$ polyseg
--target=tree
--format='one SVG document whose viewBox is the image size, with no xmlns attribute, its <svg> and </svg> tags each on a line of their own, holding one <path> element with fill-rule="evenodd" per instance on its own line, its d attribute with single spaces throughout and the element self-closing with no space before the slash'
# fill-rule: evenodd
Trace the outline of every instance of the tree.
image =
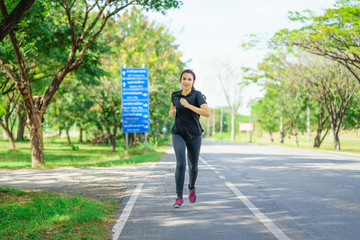
<svg viewBox="0 0 360 240">
<path fill-rule="evenodd" d="M 169 92 L 177 86 L 177 76 L 184 64 L 180 61 L 180 52 L 176 51 L 177 46 L 173 43 L 174 39 L 165 27 L 148 21 L 144 14 L 138 9 L 134 8 L 122 14 L 120 19 L 110 19 L 103 31 L 103 35 L 99 37 L 97 45 L 102 46 L 101 53 L 101 63 L 94 62 L 94 64 L 84 66 L 73 74 L 66 81 L 59 90 L 56 99 L 49 112 L 54 126 L 69 119 L 68 115 L 71 114 L 82 131 L 94 126 L 97 132 L 105 133 L 111 141 L 111 151 L 115 151 L 116 145 L 116 138 L 121 127 L 120 123 L 121 113 L 121 102 L 120 69 L 125 62 L 127 66 L 139 66 L 146 62 L 150 75 L 150 95 L 151 119 L 153 123 L 168 111 Z M 155 134 L 157 124 L 152 124 L 152 130 L 149 135 Z M 76 101 L 66 101 L 66 99 L 76 99 Z"/>
<path fill-rule="evenodd" d="M 312 109 L 314 114 L 312 115 L 316 116 L 316 121 L 317 125 L 316 131 L 316 135 L 314 139 L 313 147 L 318 148 L 320 147 L 328 132 L 331 127 L 330 127 L 328 123 L 329 121 L 329 117 L 320 103 L 316 100 L 314 101 L 315 98 L 312 97 L 312 101 L 310 101 L 311 109 Z M 325 127 L 326 129 L 325 134 L 324 131 Z"/>
<path fill-rule="evenodd" d="M 284 29 L 275 34 L 273 39 L 275 43 L 282 45 L 295 46 L 310 53 L 328 58 L 341 64 L 349 70 L 360 83 L 360 75 L 358 70 L 360 69 L 360 40 L 359 36 L 360 26 L 359 22 L 360 6 L 360 0 L 338 0 L 333 8 L 327 9 L 323 15 L 317 16 L 308 10 L 303 15 L 297 12 L 293 13 L 290 17 L 292 21 L 304 23 L 303 27 L 293 30 Z"/>
<path fill-rule="evenodd" d="M 108 73 L 107 80 L 119 81 L 120 70 L 123 65 L 130 67 L 142 67 L 143 65 L 149 69 L 149 85 L 150 115 L 150 122 L 151 130 L 149 134 L 155 140 L 159 134 L 159 126 L 163 125 L 169 129 L 173 120 L 167 120 L 170 98 L 170 93 L 176 89 L 179 81 L 178 77 L 185 65 L 181 59 L 182 53 L 178 50 L 178 46 L 175 42 L 175 38 L 170 34 L 167 28 L 154 22 L 150 22 L 144 14 L 139 9 L 133 8 L 122 15 L 120 21 L 111 20 L 110 24 L 105 28 L 104 33 L 108 38 L 104 40 L 113 53 L 103 56 L 103 62 L 104 70 Z"/>
<path fill-rule="evenodd" d="M 244 81 L 242 75 L 234 68 L 227 62 L 217 65 L 221 67 L 216 67 L 216 75 L 220 82 L 222 91 L 225 96 L 227 103 L 231 116 L 231 141 L 235 140 L 235 121 L 238 110 L 241 105 L 241 92 L 243 88 L 247 83 L 247 81 Z"/>
<path fill-rule="evenodd" d="M 22 103 L 19 103 L 17 109 L 18 124 L 17 135 L 16 140 L 19 141 L 23 141 L 25 140 L 24 136 L 26 123 L 26 115 L 25 110 Z"/>
<path fill-rule="evenodd" d="M 275 107 L 276 105 L 274 99 L 274 95 L 272 94 L 269 91 L 265 93 L 264 97 L 256 102 L 253 108 L 254 109 L 254 113 L 257 117 L 257 122 L 259 122 L 263 130 L 269 131 L 268 132 L 272 143 L 274 141 L 273 137 L 273 133 L 278 129 L 279 118 L 270 113 L 274 113 L 276 111 Z"/>
<path fill-rule="evenodd" d="M 328 115 L 334 136 L 334 147 L 336 150 L 340 150 L 340 145 L 339 132 L 341 128 L 341 124 L 347 108 L 353 96 L 359 89 L 360 85 L 353 76 L 346 68 L 336 62 L 330 61 L 320 57 L 312 58 L 302 56 L 300 64 L 294 64 L 292 68 L 296 72 L 297 78 L 293 79 L 300 85 L 306 88 L 312 96 L 318 100 Z"/>
<path fill-rule="evenodd" d="M 313 140 L 317 147 L 319 147 L 324 136 L 321 138 L 324 126 L 328 118 L 324 117 L 324 109 L 319 103 L 309 92 L 309 90 L 295 81 L 298 75 L 293 72 L 294 63 L 298 61 L 298 55 L 289 54 L 285 52 L 275 52 L 270 54 L 258 65 L 258 69 L 249 72 L 247 78 L 263 85 L 266 92 L 263 98 L 257 104 L 261 110 L 258 114 L 261 116 L 258 120 L 265 130 L 279 123 L 280 125 L 281 143 L 283 143 L 288 128 L 293 136 L 297 144 L 297 132 L 305 132 L 305 121 L 307 117 L 307 108 L 311 109 L 310 122 L 315 123 L 310 126 L 317 126 L 317 137 Z"/>
<path fill-rule="evenodd" d="M 53 22 L 59 22 L 61 26 L 68 31 L 66 36 L 70 37 L 70 42 L 68 48 L 68 55 L 62 64 L 57 67 L 58 71 L 54 74 L 51 82 L 47 85 L 48 87 L 45 93 L 33 96 L 27 66 L 25 65 L 23 52 L 15 33 L 11 31 L 9 34 L 16 58 L 18 67 L 18 74 L 9 68 L 9 64 L 0 56 L 0 65 L 10 78 L 14 81 L 16 88 L 22 96 L 27 114 L 28 122 L 28 126 L 30 134 L 32 167 L 44 164 L 43 146 L 41 126 L 42 117 L 47 106 L 49 105 L 52 98 L 67 75 L 82 65 L 85 54 L 104 28 L 108 20 L 130 5 L 139 5 L 148 10 L 164 11 L 171 8 L 175 8 L 179 6 L 180 2 L 175 0 L 161 1 L 136 0 L 130 1 L 117 1 L 113 0 L 101 1 L 67 1 L 59 0 L 45 6 L 50 9 L 46 12 L 48 18 L 54 17 Z M 60 18 L 54 20 L 56 12 L 60 14 Z M 58 39 L 64 36 L 59 34 Z M 67 25 L 64 24 L 67 19 Z"/>
<path fill-rule="evenodd" d="M 118 128 L 120 123 L 121 115 L 121 94 L 119 94 L 120 85 L 121 85 L 119 81 L 113 81 L 102 78 L 102 84 L 94 88 L 90 92 L 91 96 L 95 99 L 94 104 L 90 110 L 97 112 L 97 120 L 103 131 L 106 132 L 111 144 L 111 152 L 115 152 L 116 146 L 116 139 Z"/>
<path fill-rule="evenodd" d="M 15 149 L 15 143 L 13 131 L 13 128 L 16 121 L 16 114 L 15 112 L 18 106 L 20 100 L 20 96 L 18 92 L 16 92 L 12 83 L 9 78 L 2 76 L 4 74 L 0 74 L 4 79 L 0 85 L 0 125 L 4 130 L 7 136 L 9 141 L 10 149 Z"/>
<path fill-rule="evenodd" d="M 304 106 L 303 95 L 298 91 L 300 90 L 290 84 L 291 75 L 289 75 L 289 70 L 285 60 L 287 56 L 282 52 L 275 52 L 277 53 L 272 53 L 265 57 L 263 61 L 258 66 L 258 71 L 247 77 L 259 83 L 263 84 L 266 91 L 265 98 L 266 102 L 270 105 L 265 108 L 271 110 L 261 113 L 269 119 L 278 119 L 280 128 L 280 137 L 281 135 L 280 143 L 284 143 L 286 134 L 289 128 L 289 133 L 294 137 L 296 145 L 298 145 L 297 134 L 298 130 L 303 130 L 303 118 L 302 113 Z"/>
</svg>

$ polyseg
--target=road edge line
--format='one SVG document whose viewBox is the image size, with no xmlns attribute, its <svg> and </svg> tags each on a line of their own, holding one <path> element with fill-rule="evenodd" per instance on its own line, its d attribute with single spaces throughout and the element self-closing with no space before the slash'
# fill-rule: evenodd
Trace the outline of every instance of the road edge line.
<svg viewBox="0 0 360 240">
<path fill-rule="evenodd" d="M 113 234 L 112 240 L 116 240 L 119 238 L 122 231 L 129 217 L 137 199 L 143 187 L 144 183 L 139 183 L 133 192 L 132 195 L 128 201 L 119 218 L 116 222 L 112 230 Z"/>
</svg>

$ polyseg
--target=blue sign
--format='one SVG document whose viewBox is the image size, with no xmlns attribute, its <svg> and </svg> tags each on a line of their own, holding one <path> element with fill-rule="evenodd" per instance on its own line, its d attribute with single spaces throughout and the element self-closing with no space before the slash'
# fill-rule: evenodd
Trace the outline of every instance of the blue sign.
<svg viewBox="0 0 360 240">
<path fill-rule="evenodd" d="M 123 110 L 122 115 L 122 120 L 125 121 L 148 121 L 150 120 L 150 116 L 149 111 L 141 112 L 124 112 Z"/>
<path fill-rule="evenodd" d="M 123 101 L 132 100 L 149 100 L 149 95 L 148 90 L 129 90 L 124 91 L 123 89 L 122 94 L 122 99 Z"/>
<path fill-rule="evenodd" d="M 137 132 L 135 133 L 144 132 L 149 132 L 150 130 L 150 123 L 148 122 L 124 122 L 122 125 L 123 129 L 123 133 L 132 133 Z"/>
<path fill-rule="evenodd" d="M 122 111 L 144 111 L 149 110 L 149 102 L 147 101 L 124 101 L 123 99 L 122 104 Z"/>
<path fill-rule="evenodd" d="M 136 79 L 143 78 L 148 78 L 148 68 L 122 68 L 121 73 L 122 80 L 124 78 L 138 78 Z"/>
<path fill-rule="evenodd" d="M 148 68 L 124 68 L 121 70 L 122 98 L 122 125 L 124 133 L 129 133 L 150 132 L 150 115 L 148 83 Z"/>
<path fill-rule="evenodd" d="M 126 90 L 141 89 L 147 89 L 148 87 L 148 79 L 122 79 L 122 90 Z"/>
</svg>

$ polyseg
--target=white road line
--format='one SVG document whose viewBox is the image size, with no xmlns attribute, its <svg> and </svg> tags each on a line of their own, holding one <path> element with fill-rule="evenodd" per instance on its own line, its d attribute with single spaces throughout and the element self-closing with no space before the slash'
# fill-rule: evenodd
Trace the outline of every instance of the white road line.
<svg viewBox="0 0 360 240">
<path fill-rule="evenodd" d="M 268 229 L 278 240 L 290 240 L 290 238 L 284 233 L 267 217 L 260 210 L 244 195 L 230 182 L 225 182 L 225 183 L 234 193 L 249 209 Z"/>
<path fill-rule="evenodd" d="M 117 240 L 119 237 L 130 215 L 136 201 L 143 187 L 144 183 L 139 183 L 133 192 L 124 209 L 123 210 L 121 215 L 114 226 L 112 231 L 113 233 L 113 240 Z"/>
<path fill-rule="evenodd" d="M 225 183 L 234 193 L 248 208 L 267 228 L 278 240 L 290 240 L 290 238 L 284 233 L 264 214 L 244 195 L 230 182 L 225 182 Z M 214 168 L 205 160 L 201 157 L 199 157 L 200 160 L 211 169 L 215 171 L 215 173 L 221 173 L 218 171 Z M 219 175 L 219 178 L 224 179 L 226 179 L 224 175 Z"/>
<path fill-rule="evenodd" d="M 201 157 L 198 158 L 206 165 L 209 165 L 208 162 Z"/>
</svg>

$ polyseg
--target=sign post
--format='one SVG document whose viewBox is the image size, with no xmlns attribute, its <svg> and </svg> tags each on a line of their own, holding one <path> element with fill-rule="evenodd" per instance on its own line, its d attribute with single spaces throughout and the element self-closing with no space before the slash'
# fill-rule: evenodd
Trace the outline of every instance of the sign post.
<svg viewBox="0 0 360 240">
<path fill-rule="evenodd" d="M 125 133 L 126 149 L 128 149 L 128 133 L 145 133 L 145 146 L 147 146 L 147 134 L 150 130 L 150 110 L 149 101 L 148 78 L 148 68 L 121 68 L 121 84 L 122 88 L 121 92 L 122 100 L 122 125 L 123 133 Z"/>
</svg>

